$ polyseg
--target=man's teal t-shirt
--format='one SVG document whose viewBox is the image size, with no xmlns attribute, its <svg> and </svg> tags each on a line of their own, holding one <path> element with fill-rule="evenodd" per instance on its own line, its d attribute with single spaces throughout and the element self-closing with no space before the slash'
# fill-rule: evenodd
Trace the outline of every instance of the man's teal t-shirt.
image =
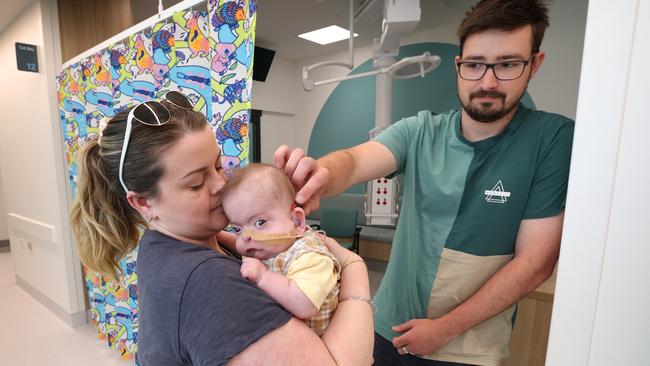
<svg viewBox="0 0 650 366">
<path fill-rule="evenodd" d="M 469 142 L 461 135 L 460 110 L 437 115 L 423 110 L 416 116 L 403 119 L 381 133 L 375 140 L 384 145 L 393 153 L 398 166 L 396 174 L 401 174 L 402 205 L 387 270 L 374 300 L 377 305 L 375 320 L 376 331 L 389 341 L 396 335 L 390 327 L 414 318 L 436 318 L 448 312 L 473 294 L 486 281 L 513 257 L 516 237 L 521 220 L 549 217 L 559 214 L 565 205 L 574 123 L 563 116 L 529 109 L 520 104 L 512 120 L 499 135 L 477 142 Z M 515 306 L 505 312 L 474 327 L 436 353 L 423 357 L 437 360 L 484 365 L 496 365 L 506 356 Z"/>
</svg>

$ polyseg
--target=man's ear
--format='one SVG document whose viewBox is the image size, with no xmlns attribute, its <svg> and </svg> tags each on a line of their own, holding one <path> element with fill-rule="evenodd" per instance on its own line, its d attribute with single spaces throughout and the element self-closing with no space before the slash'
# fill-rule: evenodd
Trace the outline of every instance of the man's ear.
<svg viewBox="0 0 650 366">
<path fill-rule="evenodd" d="M 147 217 L 151 216 L 152 212 L 151 211 L 151 207 L 148 199 L 143 196 L 132 191 L 128 191 L 127 194 L 127 200 L 131 207 L 135 209 L 140 213 L 142 217 Z"/>
<path fill-rule="evenodd" d="M 534 55 L 536 56 L 532 59 L 531 66 L 531 72 L 530 79 L 532 79 L 535 75 L 541 66 L 545 58 L 545 54 L 543 51 L 539 51 Z"/>
<path fill-rule="evenodd" d="M 306 225 L 306 219 L 304 210 L 300 207 L 295 207 L 293 208 L 291 213 L 292 219 L 295 225 L 297 230 L 304 230 Z"/>
</svg>

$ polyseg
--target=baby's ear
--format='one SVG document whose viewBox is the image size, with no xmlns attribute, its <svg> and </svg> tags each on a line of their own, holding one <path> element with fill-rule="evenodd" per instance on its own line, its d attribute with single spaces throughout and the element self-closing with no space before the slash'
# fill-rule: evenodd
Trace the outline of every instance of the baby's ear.
<svg viewBox="0 0 650 366">
<path fill-rule="evenodd" d="M 292 209 L 291 216 L 297 230 L 304 230 L 306 225 L 306 219 L 304 210 L 300 207 L 297 207 L 297 206 Z"/>
</svg>

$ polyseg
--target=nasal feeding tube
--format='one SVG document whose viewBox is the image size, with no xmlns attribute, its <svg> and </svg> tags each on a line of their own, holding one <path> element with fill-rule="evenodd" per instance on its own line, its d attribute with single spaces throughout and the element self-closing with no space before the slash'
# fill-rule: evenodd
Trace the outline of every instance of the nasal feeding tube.
<svg viewBox="0 0 650 366">
<path fill-rule="evenodd" d="M 242 231 L 240 235 L 248 236 L 252 241 L 262 242 L 268 245 L 279 245 L 286 244 L 287 239 L 294 240 L 298 238 L 302 237 L 306 234 L 297 234 L 297 231 L 294 229 L 289 230 L 291 231 L 280 233 L 265 233 L 256 231 L 255 229 L 247 228 Z"/>
</svg>

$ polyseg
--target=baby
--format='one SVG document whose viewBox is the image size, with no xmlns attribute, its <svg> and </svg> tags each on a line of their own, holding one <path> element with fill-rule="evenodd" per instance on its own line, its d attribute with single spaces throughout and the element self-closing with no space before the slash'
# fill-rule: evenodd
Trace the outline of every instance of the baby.
<svg viewBox="0 0 650 366">
<path fill-rule="evenodd" d="M 228 180 L 222 196 L 222 206 L 237 236 L 236 249 L 243 257 L 241 273 L 244 278 L 254 282 L 272 298 L 298 318 L 303 319 L 320 336 L 325 331 L 338 304 L 339 283 L 341 270 L 338 261 L 327 249 L 322 237 L 310 229 L 305 222 L 305 212 L 294 204 L 295 191 L 292 184 L 282 171 L 271 165 L 259 164 L 252 164 L 236 171 Z"/>
</svg>

